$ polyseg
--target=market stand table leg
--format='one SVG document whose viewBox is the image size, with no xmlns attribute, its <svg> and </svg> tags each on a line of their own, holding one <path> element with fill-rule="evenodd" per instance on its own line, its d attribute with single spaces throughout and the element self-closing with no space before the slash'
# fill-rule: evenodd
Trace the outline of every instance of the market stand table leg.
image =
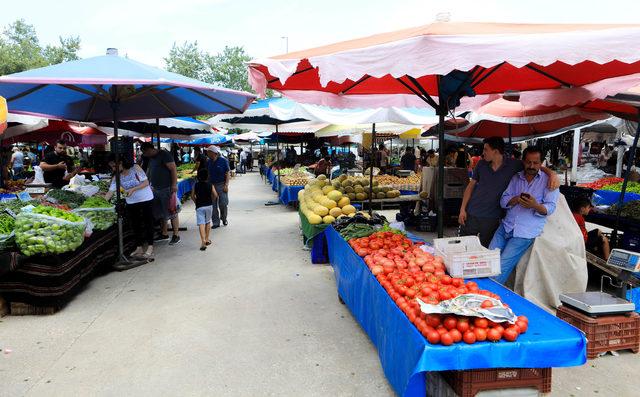
<svg viewBox="0 0 640 397">
<path fill-rule="evenodd" d="M 484 368 L 543 368 L 577 366 L 586 363 L 586 339 L 579 330 L 560 320 L 518 295 L 489 279 L 476 279 L 479 288 L 486 289 L 501 296 L 502 300 L 510 306 L 516 314 L 525 315 L 529 318 L 529 330 L 515 342 L 480 342 L 472 345 L 458 344 L 447 346 L 430 344 L 397 306 L 369 270 L 364 262 L 333 228 L 329 226 L 324 233 L 327 239 L 329 258 L 335 272 L 338 293 L 377 348 L 383 369 L 391 385 L 400 396 L 424 396 L 426 392 L 425 373 L 431 371 L 462 370 Z"/>
</svg>

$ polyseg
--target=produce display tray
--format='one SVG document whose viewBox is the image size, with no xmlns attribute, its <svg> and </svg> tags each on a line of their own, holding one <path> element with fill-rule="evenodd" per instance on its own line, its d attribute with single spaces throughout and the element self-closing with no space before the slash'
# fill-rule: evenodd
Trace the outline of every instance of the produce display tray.
<svg viewBox="0 0 640 397">
<path fill-rule="evenodd" d="M 384 372 L 391 385 L 399 396 L 424 396 L 426 392 L 425 372 L 490 368 L 543 368 L 577 366 L 586 363 L 586 339 L 580 331 L 509 290 L 489 279 L 475 279 L 479 287 L 496 293 L 517 313 L 529 317 L 529 330 L 515 342 L 482 342 L 471 345 L 459 344 L 448 346 L 430 344 L 399 308 L 369 270 L 364 262 L 333 228 L 329 227 L 324 232 L 327 239 L 329 257 L 335 273 L 338 293 L 377 349 Z"/>
</svg>

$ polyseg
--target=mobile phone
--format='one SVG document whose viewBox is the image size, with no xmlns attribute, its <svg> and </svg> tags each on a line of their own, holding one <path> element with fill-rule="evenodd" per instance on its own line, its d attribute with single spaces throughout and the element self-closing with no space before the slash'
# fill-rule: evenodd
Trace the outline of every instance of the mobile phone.
<svg viewBox="0 0 640 397">
<path fill-rule="evenodd" d="M 524 199 L 529 199 L 531 197 L 530 194 L 526 193 L 522 193 L 521 192 L 520 197 Z"/>
</svg>

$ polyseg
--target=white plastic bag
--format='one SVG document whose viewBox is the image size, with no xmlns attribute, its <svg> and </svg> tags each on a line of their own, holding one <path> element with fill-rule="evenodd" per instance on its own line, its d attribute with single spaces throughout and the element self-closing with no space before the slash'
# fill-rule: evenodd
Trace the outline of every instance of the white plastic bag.
<svg viewBox="0 0 640 397">
<path fill-rule="evenodd" d="M 115 224 L 117 217 L 115 207 L 86 208 L 77 208 L 71 211 L 77 214 L 91 222 L 91 230 L 105 230 Z"/>
<path fill-rule="evenodd" d="M 74 250 L 80 246 L 84 240 L 86 224 L 85 220 L 74 222 L 46 215 L 29 212 L 22 210 L 16 219 L 15 230 L 15 239 L 18 246 L 24 255 L 29 256 L 37 254 L 58 254 Z"/>
<path fill-rule="evenodd" d="M 33 168 L 35 172 L 35 176 L 33 182 L 31 183 L 36 184 L 45 184 L 44 176 L 41 167 L 37 166 L 34 166 Z"/>
</svg>

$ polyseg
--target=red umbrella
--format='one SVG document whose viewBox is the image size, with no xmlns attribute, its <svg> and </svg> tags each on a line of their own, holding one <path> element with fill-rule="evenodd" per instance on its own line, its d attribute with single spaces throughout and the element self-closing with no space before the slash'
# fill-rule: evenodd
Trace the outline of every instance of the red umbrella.
<svg viewBox="0 0 640 397">
<path fill-rule="evenodd" d="M 527 106 L 539 104 L 560 106 L 573 105 L 619 93 L 640 83 L 640 25 L 562 25 L 540 24 L 452 23 L 434 24 L 352 40 L 271 58 L 253 60 L 249 64 L 249 79 L 254 89 L 263 95 L 268 87 L 277 90 L 297 101 L 337 107 L 418 107 L 427 104 L 435 109 L 440 117 L 439 144 L 444 148 L 444 117 L 452 111 L 472 110 L 495 99 L 506 90 L 521 91 L 521 103 Z M 440 156 L 440 175 L 438 186 L 438 213 L 442 214 L 444 156 Z M 442 236 L 442 216 L 439 216 L 438 233 Z"/>
<path fill-rule="evenodd" d="M 530 107 L 525 106 L 520 103 L 503 99 L 499 99 L 481 107 L 476 111 L 468 114 L 461 125 L 459 119 L 457 124 L 445 123 L 445 130 L 447 135 L 459 138 L 477 138 L 481 139 L 493 136 L 498 136 L 506 139 L 520 141 L 556 133 L 589 124 L 597 120 L 603 120 L 610 117 L 607 113 L 588 111 L 579 107 L 534 106 Z"/>
<path fill-rule="evenodd" d="M 91 126 L 87 126 L 64 120 L 48 120 L 48 126 L 22 134 L 4 137 L 4 142 L 14 143 L 19 142 L 43 142 L 52 144 L 61 139 L 67 141 L 69 145 L 82 147 L 98 145 L 103 145 L 107 143 L 107 138 L 106 134 Z"/>
</svg>

